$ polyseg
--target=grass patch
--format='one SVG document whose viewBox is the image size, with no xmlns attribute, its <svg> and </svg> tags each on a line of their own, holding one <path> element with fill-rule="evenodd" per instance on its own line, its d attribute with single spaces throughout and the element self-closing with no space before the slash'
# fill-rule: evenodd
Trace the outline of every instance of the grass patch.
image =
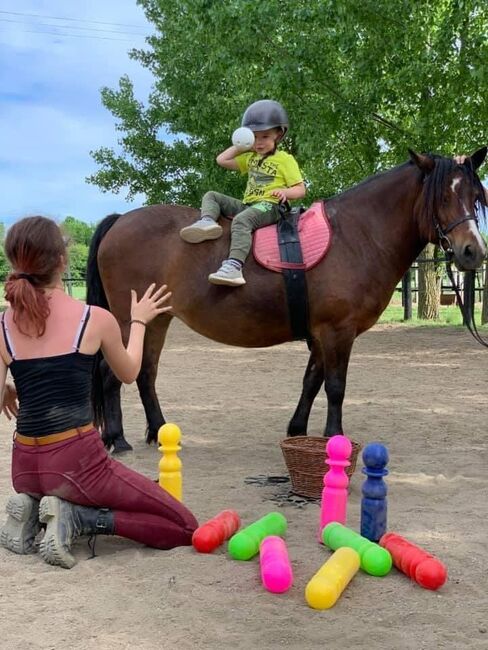
<svg viewBox="0 0 488 650">
<path fill-rule="evenodd" d="M 412 319 L 408 321 L 404 321 L 404 311 L 402 305 L 392 301 L 382 314 L 378 322 L 386 324 L 401 324 L 412 327 L 434 327 L 463 326 L 463 320 L 461 312 L 457 305 L 441 306 L 439 319 L 435 321 L 431 320 L 425 320 L 417 318 L 417 305 L 413 303 L 412 310 Z M 481 326 L 481 305 L 475 305 L 475 320 L 477 327 L 484 330 L 488 329 L 488 324 Z"/>
</svg>

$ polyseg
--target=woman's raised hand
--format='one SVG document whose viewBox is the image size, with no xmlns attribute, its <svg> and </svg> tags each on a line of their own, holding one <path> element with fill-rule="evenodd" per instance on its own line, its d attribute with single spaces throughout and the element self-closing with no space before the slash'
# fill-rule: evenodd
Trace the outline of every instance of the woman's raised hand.
<svg viewBox="0 0 488 650">
<path fill-rule="evenodd" d="M 149 323 L 157 316 L 162 313 L 170 311 L 172 309 L 171 305 L 164 306 L 164 303 L 168 302 L 171 297 L 172 293 L 167 291 L 167 285 L 163 285 L 155 290 L 156 284 L 152 283 L 138 302 L 137 297 L 136 290 L 131 290 L 131 320 L 140 321 L 145 324 Z"/>
</svg>

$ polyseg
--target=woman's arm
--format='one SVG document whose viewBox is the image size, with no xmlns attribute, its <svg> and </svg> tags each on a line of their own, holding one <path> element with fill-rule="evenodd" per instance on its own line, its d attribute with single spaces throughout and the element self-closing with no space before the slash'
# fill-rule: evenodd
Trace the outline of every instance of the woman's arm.
<svg viewBox="0 0 488 650">
<path fill-rule="evenodd" d="M 2 411 L 7 415 L 4 410 L 4 400 L 6 393 L 6 386 L 7 366 L 4 360 L 0 356 L 0 395 L 2 406 Z"/>
<path fill-rule="evenodd" d="M 17 393 L 16 389 L 14 385 L 6 381 L 2 402 L 2 411 L 10 421 L 13 417 L 17 418 L 18 414 L 18 408 Z"/>
<path fill-rule="evenodd" d="M 5 416 L 10 420 L 14 417 L 17 417 L 18 411 L 17 394 L 15 386 L 6 381 L 8 368 L 4 360 L 0 356 L 0 397 L 1 409 Z"/>
<path fill-rule="evenodd" d="M 163 306 L 171 297 L 171 292 L 166 292 L 167 287 L 164 285 L 154 292 L 155 284 L 151 284 L 139 302 L 137 300 L 136 291 L 131 291 L 131 322 L 129 340 L 126 349 L 123 344 L 120 328 L 114 316 L 108 311 L 98 308 L 96 316 L 100 328 L 101 340 L 101 350 L 105 359 L 118 379 L 124 383 L 131 384 L 137 377 L 141 367 L 145 329 L 145 325 L 154 319 L 157 315 L 171 310 L 171 306 Z"/>
</svg>

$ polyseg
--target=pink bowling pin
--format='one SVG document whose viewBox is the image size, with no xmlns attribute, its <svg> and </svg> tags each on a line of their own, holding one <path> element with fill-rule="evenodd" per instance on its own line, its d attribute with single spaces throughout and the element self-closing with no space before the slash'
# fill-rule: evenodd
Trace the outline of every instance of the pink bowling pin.
<svg viewBox="0 0 488 650">
<path fill-rule="evenodd" d="M 349 458 L 352 451 L 352 443 L 345 435 L 335 435 L 328 440 L 326 447 L 327 459 L 324 461 L 329 465 L 329 469 L 324 476 L 324 487 L 322 495 L 319 532 L 318 539 L 322 544 L 322 530 L 330 522 L 346 523 L 346 515 L 349 479 L 344 469 L 350 465 Z"/>
<path fill-rule="evenodd" d="M 283 539 L 277 536 L 268 536 L 261 542 L 260 549 L 260 563 L 262 582 L 265 588 L 272 593 L 282 593 L 288 590 L 291 586 L 293 582 L 293 574 L 286 545 Z"/>
</svg>

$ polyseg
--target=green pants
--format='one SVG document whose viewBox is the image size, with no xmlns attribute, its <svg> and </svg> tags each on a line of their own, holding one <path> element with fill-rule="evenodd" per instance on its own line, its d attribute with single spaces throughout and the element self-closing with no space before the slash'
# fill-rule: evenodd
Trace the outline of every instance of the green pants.
<svg viewBox="0 0 488 650">
<path fill-rule="evenodd" d="M 279 220 L 279 214 L 273 203 L 265 201 L 250 205 L 246 205 L 241 201 L 217 192 L 210 191 L 203 196 L 200 215 L 210 217 L 217 222 L 221 215 L 228 216 L 235 215 L 232 221 L 231 230 L 231 243 L 228 258 L 236 259 L 244 263 L 251 249 L 252 241 L 252 232 L 258 228 L 275 223 Z"/>
</svg>

